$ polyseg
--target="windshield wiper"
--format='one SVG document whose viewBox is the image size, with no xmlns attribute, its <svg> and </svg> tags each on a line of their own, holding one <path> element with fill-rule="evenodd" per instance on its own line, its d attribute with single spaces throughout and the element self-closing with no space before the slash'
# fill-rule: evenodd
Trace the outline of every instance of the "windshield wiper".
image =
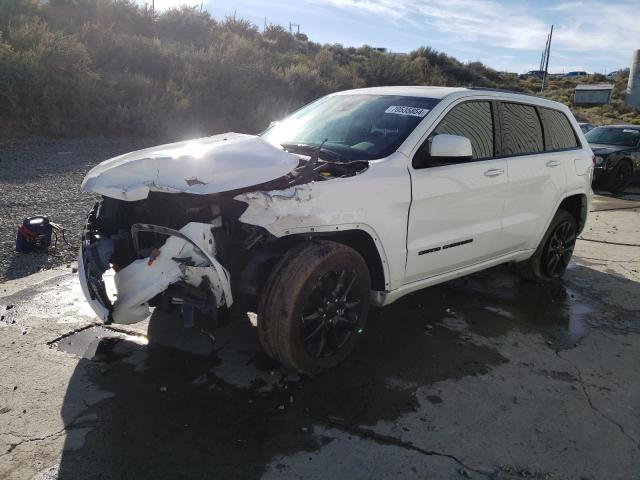
<svg viewBox="0 0 640 480">
<path fill-rule="evenodd" d="M 332 158 L 333 160 L 338 161 L 344 160 L 343 156 L 337 152 L 331 149 L 324 147 L 325 139 L 321 144 L 295 143 L 282 143 L 281 146 L 287 150 L 290 151 L 300 150 L 310 152 L 318 156 L 322 153 Z"/>
</svg>

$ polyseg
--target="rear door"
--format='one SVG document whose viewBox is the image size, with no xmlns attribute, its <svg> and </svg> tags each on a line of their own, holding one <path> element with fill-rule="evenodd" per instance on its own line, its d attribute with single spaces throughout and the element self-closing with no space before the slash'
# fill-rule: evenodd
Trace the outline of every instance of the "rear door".
<svg viewBox="0 0 640 480">
<path fill-rule="evenodd" d="M 406 283 L 415 281 L 451 271 L 498 256 L 504 249 L 501 238 L 501 222 L 507 186 L 506 159 L 495 159 L 495 124 L 494 105 L 491 101 L 473 100 L 455 104 L 437 123 L 415 154 L 411 165 L 412 199 L 408 221 Z M 473 160 L 460 163 L 441 164 L 429 161 L 428 154 L 431 141 L 438 134 L 460 135 L 468 138 L 472 145 Z M 427 157 L 424 164 L 417 159 Z"/>
<path fill-rule="evenodd" d="M 503 101 L 498 107 L 501 131 L 500 155 L 506 158 L 508 163 L 509 183 L 508 200 L 505 205 L 503 224 L 504 240 L 513 251 L 535 248 L 566 189 L 566 173 L 568 166 L 572 168 L 578 147 L 577 137 L 569 121 L 561 111 L 538 107 L 529 104 Z"/>
</svg>

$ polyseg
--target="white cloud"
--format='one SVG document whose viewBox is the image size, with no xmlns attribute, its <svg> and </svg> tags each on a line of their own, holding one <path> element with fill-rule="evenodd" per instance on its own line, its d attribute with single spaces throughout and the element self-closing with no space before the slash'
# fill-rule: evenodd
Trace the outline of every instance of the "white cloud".
<svg viewBox="0 0 640 480">
<path fill-rule="evenodd" d="M 559 20 L 554 37 L 560 49 L 577 52 L 606 52 L 618 57 L 631 58 L 631 51 L 640 47 L 640 5 L 635 1 L 622 1 L 617 3 L 596 1 L 589 1 L 560 4 L 550 10 L 554 12 L 563 11 L 563 16 Z"/>
<path fill-rule="evenodd" d="M 431 0 L 427 1 L 407 0 L 308 0 L 309 3 L 326 4 L 343 9 L 354 10 L 385 17 L 395 24 L 409 24 L 414 28 L 423 28 L 444 34 L 458 45 L 488 46 L 533 52 L 542 51 L 551 23 L 555 25 L 554 30 L 552 60 L 555 52 L 573 53 L 573 62 L 580 63 L 580 54 L 606 54 L 619 63 L 631 58 L 632 49 L 640 48 L 640 10 L 638 0 L 618 0 L 616 2 L 597 0 L 569 1 L 542 9 L 535 0 L 512 2 L 493 0 Z"/>
<path fill-rule="evenodd" d="M 432 0 L 428 2 L 413 0 L 313 0 L 313 3 L 325 3 L 336 7 L 364 11 L 372 14 L 383 15 L 396 23 L 403 22 L 409 23 L 413 27 L 423 28 L 427 27 L 437 32 L 444 33 L 457 40 L 474 43 L 479 42 L 498 47 L 521 49 L 538 49 L 545 41 L 548 28 L 543 22 L 530 15 L 526 9 L 512 6 L 506 7 L 495 0 Z"/>
</svg>

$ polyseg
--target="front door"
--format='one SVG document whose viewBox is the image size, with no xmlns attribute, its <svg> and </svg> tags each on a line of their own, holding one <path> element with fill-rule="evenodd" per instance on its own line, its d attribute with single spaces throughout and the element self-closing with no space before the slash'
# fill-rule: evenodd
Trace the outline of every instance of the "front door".
<svg viewBox="0 0 640 480">
<path fill-rule="evenodd" d="M 427 138 L 414 157 L 411 168 L 412 198 L 408 222 L 406 283 L 434 276 L 487 260 L 498 256 L 506 251 L 501 237 L 502 217 L 508 185 L 507 160 L 495 158 L 494 123 L 494 107 L 491 101 L 467 101 L 453 106 Z M 447 134 L 465 136 L 471 140 L 473 159 L 462 163 L 440 164 L 429 161 L 429 146 L 433 137 L 439 134 Z"/>
</svg>

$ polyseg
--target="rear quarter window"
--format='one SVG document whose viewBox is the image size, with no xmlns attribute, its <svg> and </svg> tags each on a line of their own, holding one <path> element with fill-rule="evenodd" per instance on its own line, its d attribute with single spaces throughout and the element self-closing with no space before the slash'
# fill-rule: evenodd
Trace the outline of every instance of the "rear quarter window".
<svg viewBox="0 0 640 480">
<path fill-rule="evenodd" d="M 580 146 L 575 132 L 569 120 L 563 112 L 547 108 L 539 108 L 540 117 L 542 120 L 544 129 L 545 151 L 553 151 L 577 148 Z"/>
<path fill-rule="evenodd" d="M 535 107 L 530 105 L 515 103 L 511 103 L 501 102 L 499 107 L 500 111 L 501 125 L 501 156 L 507 156 L 522 155 L 540 153 L 544 152 L 544 144 L 542 127 Z"/>
</svg>

